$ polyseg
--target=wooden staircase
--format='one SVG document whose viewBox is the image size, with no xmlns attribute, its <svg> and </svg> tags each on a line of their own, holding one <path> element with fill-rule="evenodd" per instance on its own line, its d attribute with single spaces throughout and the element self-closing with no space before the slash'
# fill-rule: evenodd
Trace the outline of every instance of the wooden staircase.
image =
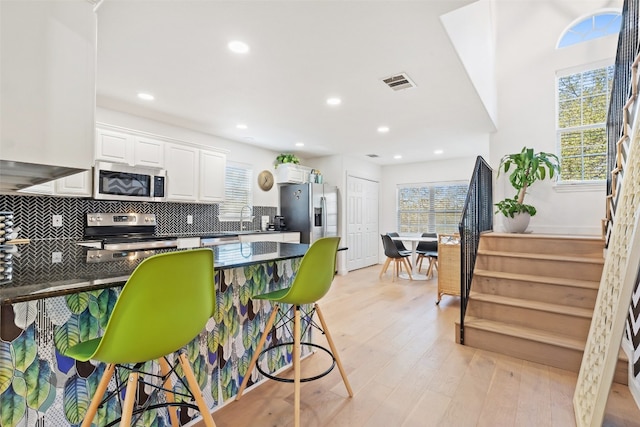
<svg viewBox="0 0 640 427">
<path fill-rule="evenodd" d="M 496 233 L 492 232 L 481 235 L 465 319 L 464 344 L 575 372 L 579 371 L 604 264 L 604 240 L 600 238 L 548 235 Z M 628 360 L 621 350 L 614 381 L 627 385 Z"/>
</svg>

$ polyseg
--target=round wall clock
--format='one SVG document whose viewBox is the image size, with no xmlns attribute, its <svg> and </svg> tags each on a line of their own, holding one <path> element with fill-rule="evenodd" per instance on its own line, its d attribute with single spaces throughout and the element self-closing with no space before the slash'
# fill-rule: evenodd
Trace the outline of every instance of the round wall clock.
<svg viewBox="0 0 640 427">
<path fill-rule="evenodd" d="M 274 179 L 273 175 L 270 171 L 266 170 L 264 170 L 258 174 L 258 184 L 261 189 L 265 191 L 269 191 L 272 187 L 274 183 Z"/>
</svg>

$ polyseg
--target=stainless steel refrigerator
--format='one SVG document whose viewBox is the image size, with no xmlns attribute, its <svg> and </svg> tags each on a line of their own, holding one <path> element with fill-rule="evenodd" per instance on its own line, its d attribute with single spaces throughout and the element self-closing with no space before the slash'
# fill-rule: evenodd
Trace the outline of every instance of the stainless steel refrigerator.
<svg viewBox="0 0 640 427">
<path fill-rule="evenodd" d="M 306 183 L 308 184 L 283 184 L 279 185 L 280 199 L 280 213 L 284 218 L 287 231 L 300 231 L 300 242 L 309 244 L 322 237 L 338 236 L 338 198 L 337 187 L 323 184 Z"/>
</svg>

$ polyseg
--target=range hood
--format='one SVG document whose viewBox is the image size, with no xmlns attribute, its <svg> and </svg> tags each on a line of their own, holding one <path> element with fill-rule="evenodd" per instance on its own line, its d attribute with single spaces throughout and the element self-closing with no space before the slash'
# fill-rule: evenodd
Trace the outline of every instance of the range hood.
<svg viewBox="0 0 640 427">
<path fill-rule="evenodd" d="M 79 169 L 67 167 L 11 161 L 0 159 L 0 192 L 7 193 L 13 192 L 25 188 L 84 171 L 83 169 Z"/>
</svg>

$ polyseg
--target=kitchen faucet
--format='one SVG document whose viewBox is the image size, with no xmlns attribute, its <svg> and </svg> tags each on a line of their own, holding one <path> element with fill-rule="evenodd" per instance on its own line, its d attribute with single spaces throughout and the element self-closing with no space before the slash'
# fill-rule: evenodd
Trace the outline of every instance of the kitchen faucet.
<svg viewBox="0 0 640 427">
<path fill-rule="evenodd" d="M 240 231 L 244 231 L 244 226 L 243 222 L 244 216 L 244 212 L 245 208 L 248 208 L 249 210 L 249 217 L 251 217 L 252 209 L 252 207 L 248 205 L 244 205 L 241 209 L 240 214 Z"/>
</svg>

